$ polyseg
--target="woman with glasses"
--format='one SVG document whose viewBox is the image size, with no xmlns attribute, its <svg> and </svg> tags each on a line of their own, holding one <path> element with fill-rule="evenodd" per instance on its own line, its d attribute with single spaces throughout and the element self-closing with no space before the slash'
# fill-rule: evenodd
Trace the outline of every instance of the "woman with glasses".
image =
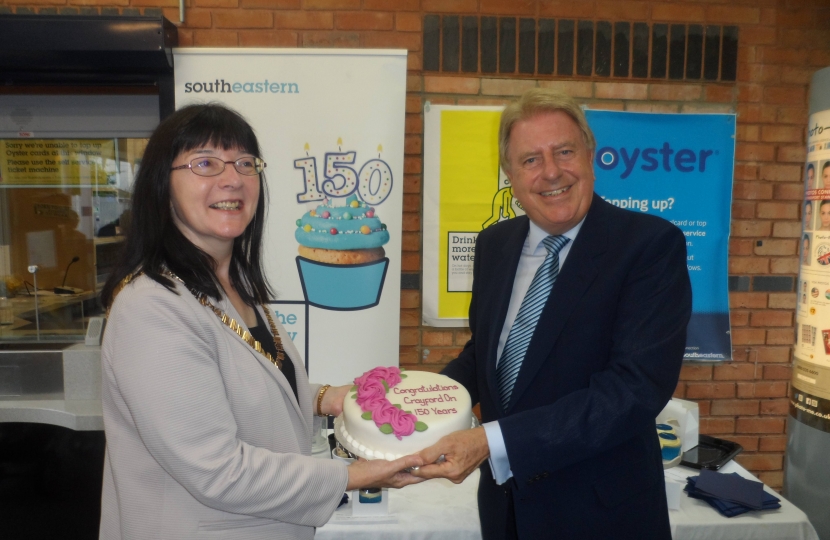
<svg viewBox="0 0 830 540">
<path fill-rule="evenodd" d="M 123 257 L 101 294 L 110 311 L 102 349 L 104 423 L 107 440 L 100 537 L 104 539 L 224 537 L 238 539 L 313 538 L 315 528 L 328 522 L 345 490 L 368 487 L 399 487 L 420 481 L 402 470 L 422 464 L 413 455 L 396 461 L 363 461 L 351 464 L 311 457 L 312 415 L 339 415 L 348 387 L 310 385 L 297 350 L 265 304 L 273 296 L 262 269 L 261 248 L 266 202 L 264 168 L 259 145 L 251 128 L 238 114 L 217 104 L 187 106 L 165 119 L 150 138 L 135 181 L 130 225 Z"/>
</svg>

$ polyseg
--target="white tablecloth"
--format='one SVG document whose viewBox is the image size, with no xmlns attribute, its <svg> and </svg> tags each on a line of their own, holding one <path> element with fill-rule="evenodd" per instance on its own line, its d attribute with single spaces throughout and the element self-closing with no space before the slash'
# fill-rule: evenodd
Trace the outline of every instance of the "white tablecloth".
<svg viewBox="0 0 830 540">
<path fill-rule="evenodd" d="M 688 497 L 684 492 L 681 496 L 680 510 L 670 510 L 670 517 L 673 540 L 819 540 L 817 533 L 803 512 L 768 486 L 763 488 L 780 499 L 781 508 L 777 510 L 753 512 L 730 518 L 723 517 L 704 501 Z M 730 461 L 718 472 L 727 473 L 736 472 L 746 478 L 757 481 L 759 480 L 736 462 Z M 684 478 L 698 475 L 700 471 L 685 467 L 676 467 L 666 471 L 667 478 Z"/>
<path fill-rule="evenodd" d="M 389 516 L 352 518 L 350 507 L 341 507 L 324 527 L 317 530 L 315 540 L 339 540 L 343 539 L 366 540 L 481 540 L 476 494 L 480 473 L 476 471 L 461 484 L 456 485 L 444 479 L 428 481 L 401 489 L 384 492 L 384 496 L 389 495 Z"/>
<path fill-rule="evenodd" d="M 477 511 L 476 492 L 479 476 L 478 471 L 458 486 L 444 480 L 435 480 L 389 492 L 390 516 L 357 518 L 350 517 L 350 508 L 343 508 L 337 512 L 326 526 L 317 530 L 316 540 L 362 540 L 479 540 L 481 536 Z M 818 540 L 818 536 L 804 513 L 765 485 L 766 490 L 781 499 L 782 508 L 774 511 L 754 512 L 731 518 L 725 518 L 703 501 L 690 498 L 685 493 L 681 495 L 680 509 L 669 511 L 673 540 Z M 720 472 L 737 472 L 747 478 L 758 480 L 735 462 L 729 462 Z M 697 475 L 699 471 L 682 467 L 668 470 L 670 475 L 680 478 Z"/>
</svg>

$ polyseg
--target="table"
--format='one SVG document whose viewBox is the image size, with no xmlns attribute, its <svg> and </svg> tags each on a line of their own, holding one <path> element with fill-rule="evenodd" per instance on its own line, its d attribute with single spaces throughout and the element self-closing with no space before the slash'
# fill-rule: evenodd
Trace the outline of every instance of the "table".
<svg viewBox="0 0 830 540">
<path fill-rule="evenodd" d="M 343 539 L 366 540 L 426 540 L 431 539 L 480 540 L 481 536 L 476 495 L 480 472 L 475 471 L 463 483 L 456 485 L 444 479 L 427 481 L 420 484 L 408 486 L 400 490 L 390 490 L 383 495 L 389 495 L 389 516 L 350 518 L 350 508 L 338 510 L 324 527 L 317 529 L 315 540 L 339 540 Z"/>
<path fill-rule="evenodd" d="M 389 492 L 390 515 L 376 518 L 349 518 L 349 509 L 337 511 L 327 525 L 317 530 L 315 540 L 422 540 L 433 539 L 464 540 L 479 540 L 481 535 L 477 512 L 476 491 L 479 475 L 478 470 L 457 487 L 446 480 L 430 481 Z M 754 512 L 731 518 L 724 518 L 705 502 L 682 495 L 680 509 L 669 511 L 673 540 L 820 540 L 803 512 L 765 485 L 766 490 L 781 499 L 782 508 L 774 511 Z M 733 460 L 722 468 L 722 472 L 736 472 L 749 479 L 758 480 Z M 668 473 L 671 477 L 683 478 L 700 474 L 696 470 L 677 466 Z"/>
<path fill-rule="evenodd" d="M 763 486 L 765 490 L 781 499 L 781 508 L 773 511 L 752 512 L 731 518 L 723 517 L 705 502 L 682 495 L 680 509 L 670 511 L 670 518 L 673 540 L 818 540 L 820 539 L 804 512 L 767 486 Z M 748 479 L 758 481 L 755 477 L 735 461 L 730 461 L 718 472 L 729 473 L 735 472 Z M 679 477 L 696 476 L 700 471 L 682 466 L 666 470 L 667 477 Z"/>
</svg>

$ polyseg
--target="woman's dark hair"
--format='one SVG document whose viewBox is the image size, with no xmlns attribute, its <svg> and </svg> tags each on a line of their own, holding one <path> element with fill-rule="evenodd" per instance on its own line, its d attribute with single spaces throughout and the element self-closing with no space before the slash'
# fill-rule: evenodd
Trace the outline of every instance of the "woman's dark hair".
<svg viewBox="0 0 830 540">
<path fill-rule="evenodd" d="M 167 268 L 177 275 L 192 289 L 216 299 L 221 298 L 220 287 L 215 276 L 215 260 L 187 239 L 174 223 L 171 212 L 170 177 L 173 160 L 181 153 L 209 145 L 225 150 L 237 149 L 261 158 L 258 141 L 250 125 L 236 112 L 218 104 L 188 105 L 173 113 L 158 126 L 149 140 L 137 172 L 133 188 L 130 222 L 120 260 L 104 286 L 101 295 L 102 304 L 108 308 L 113 301 L 117 286 L 130 273 L 141 272 L 170 290 L 174 289 L 173 282 L 161 273 Z M 241 236 L 234 240 L 229 274 L 230 282 L 247 305 L 266 302 L 273 294 L 262 269 L 261 249 L 267 196 L 264 176 L 262 172 L 259 176 L 260 194 L 254 217 Z"/>
</svg>

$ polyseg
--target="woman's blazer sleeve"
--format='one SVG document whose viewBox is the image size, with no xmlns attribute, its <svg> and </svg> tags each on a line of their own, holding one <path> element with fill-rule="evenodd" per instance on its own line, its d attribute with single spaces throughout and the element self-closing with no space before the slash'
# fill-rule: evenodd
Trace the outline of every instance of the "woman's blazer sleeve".
<svg viewBox="0 0 830 540">
<path fill-rule="evenodd" d="M 322 526 L 330 518 L 347 484 L 348 473 L 343 464 L 302 455 L 297 451 L 275 451 L 251 445 L 240 439 L 218 358 L 228 347 L 224 340 L 229 339 L 215 328 L 215 315 L 191 298 L 175 294 L 144 277 L 121 291 L 113 307 L 102 351 L 105 377 L 104 386 L 120 409 L 110 421 L 132 423 L 146 449 L 160 466 L 202 504 L 223 511 L 268 518 L 301 525 Z M 291 438 L 283 447 L 299 446 L 291 426 L 274 425 L 275 437 Z"/>
</svg>

